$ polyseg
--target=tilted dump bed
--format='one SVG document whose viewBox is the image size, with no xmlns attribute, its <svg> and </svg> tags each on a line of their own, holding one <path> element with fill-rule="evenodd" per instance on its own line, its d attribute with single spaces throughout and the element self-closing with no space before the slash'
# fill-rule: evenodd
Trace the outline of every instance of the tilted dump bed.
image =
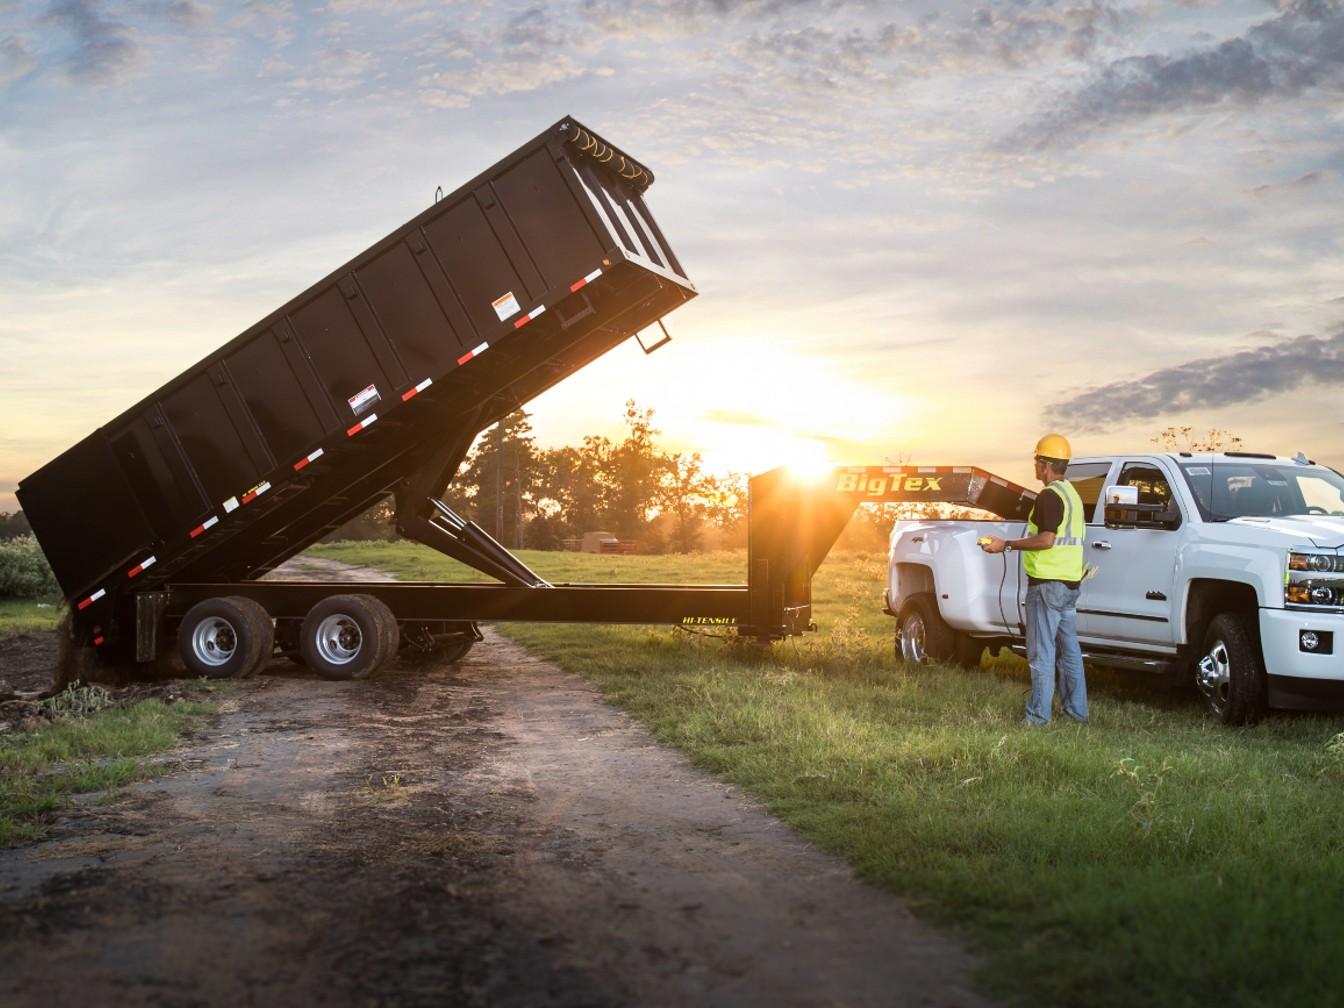
<svg viewBox="0 0 1344 1008">
<path fill-rule="evenodd" d="M 566 118 L 444 198 L 24 480 L 18 498 L 66 596 L 89 624 L 114 611 L 119 597 L 163 582 L 251 582 L 396 488 L 418 507 L 442 491 L 480 431 L 696 294 L 644 202 L 651 172 L 573 120 Z"/>
</svg>

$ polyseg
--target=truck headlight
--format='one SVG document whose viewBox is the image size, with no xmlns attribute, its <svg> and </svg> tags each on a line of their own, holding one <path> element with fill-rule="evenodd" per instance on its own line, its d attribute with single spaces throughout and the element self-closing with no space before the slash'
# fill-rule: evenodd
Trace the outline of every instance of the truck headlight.
<svg viewBox="0 0 1344 1008">
<path fill-rule="evenodd" d="M 1344 556 L 1332 553 L 1317 553 L 1291 552 L 1288 556 L 1285 578 L 1285 603 L 1289 605 L 1334 608 L 1344 607 Z"/>
</svg>

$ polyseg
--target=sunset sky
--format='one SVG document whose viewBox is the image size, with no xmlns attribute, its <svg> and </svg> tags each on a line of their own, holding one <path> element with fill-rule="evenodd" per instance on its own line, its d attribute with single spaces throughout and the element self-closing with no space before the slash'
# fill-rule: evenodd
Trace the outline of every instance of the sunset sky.
<svg viewBox="0 0 1344 1008">
<path fill-rule="evenodd" d="M 1344 463 L 1344 13 L 1339 2 L 848 2 L 836 0 L 588 0 L 540 4 L 338 0 L 330 3 L 65 0 L 0 3 L 0 510 L 12 510 L 18 480 L 424 208 L 563 116 L 573 115 L 653 168 L 649 204 L 702 296 L 666 319 L 675 341 L 646 359 L 632 341 L 529 406 L 541 444 L 575 443 L 585 432 L 617 435 L 626 398 L 654 408 L 665 448 L 702 450 L 713 467 L 755 472 L 794 458 L 852 463 L 978 464 L 1027 483 L 1035 438 L 1057 428 L 1082 452 L 1140 450 L 1167 425 L 1231 430 L 1250 448 Z"/>
</svg>

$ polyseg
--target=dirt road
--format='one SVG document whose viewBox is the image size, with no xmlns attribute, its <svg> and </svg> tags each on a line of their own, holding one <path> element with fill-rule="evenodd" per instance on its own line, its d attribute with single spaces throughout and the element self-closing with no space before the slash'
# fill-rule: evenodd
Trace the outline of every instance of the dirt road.
<svg viewBox="0 0 1344 1008">
<path fill-rule="evenodd" d="M 899 902 L 855 881 L 844 866 L 816 852 L 745 797 L 697 770 L 599 697 L 587 684 L 492 634 L 457 666 L 396 665 L 374 681 L 328 684 L 281 660 L 242 687 L 216 722 L 168 757 L 165 776 L 62 818 L 44 843 L 0 853 L 0 1002 L 9 1005 L 485 1005 L 496 1006 L 698 1005 L 979 1005 L 968 989 L 969 958 L 911 917 Z"/>
</svg>

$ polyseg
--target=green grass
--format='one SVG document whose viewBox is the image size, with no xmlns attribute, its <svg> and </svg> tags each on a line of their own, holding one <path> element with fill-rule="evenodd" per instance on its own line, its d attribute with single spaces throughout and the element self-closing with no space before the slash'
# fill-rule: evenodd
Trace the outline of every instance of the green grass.
<svg viewBox="0 0 1344 1008">
<path fill-rule="evenodd" d="M 14 599 L 0 599 L 0 635 L 8 635 L 38 632 L 54 629 L 59 615 L 59 611 L 56 604 Z"/>
<path fill-rule="evenodd" d="M 659 628 L 502 624 L 499 629 L 590 681 L 700 765 L 751 791 L 820 847 L 846 858 L 865 879 L 909 899 L 921 914 L 955 928 L 983 957 L 982 985 L 988 992 L 1022 1004 L 1110 1006 L 1340 1005 L 1335 963 L 1344 938 L 1344 718 L 1279 715 L 1251 729 L 1229 730 L 1207 720 L 1192 696 L 1163 694 L 1136 677 L 1089 670 L 1092 724 L 1019 727 L 1029 681 L 1023 662 L 1008 655 L 977 671 L 903 668 L 892 659 L 892 620 L 880 613 L 884 557 L 841 554 L 824 563 L 814 583 L 816 634 L 777 645 L 765 656 L 733 648 L 723 640 Z M 677 558 L 607 557 L 524 552 L 524 560 L 551 580 L 740 581 L 745 565 L 742 553 Z M 394 543 L 372 549 L 335 544 L 315 552 L 421 579 L 449 576 L 450 563 L 419 547 Z"/>
<path fill-rule="evenodd" d="M 159 771 L 143 758 L 171 748 L 183 733 L 216 709 L 207 696 L 217 686 L 202 684 L 191 687 L 200 699 L 168 705 L 153 699 L 125 707 L 106 707 L 106 694 L 94 686 L 72 689 L 46 702 L 55 708 L 57 721 L 31 731 L 13 731 L 0 737 L 0 847 L 39 839 L 51 814 L 69 803 L 73 796 L 105 791 L 155 775 Z"/>
</svg>

